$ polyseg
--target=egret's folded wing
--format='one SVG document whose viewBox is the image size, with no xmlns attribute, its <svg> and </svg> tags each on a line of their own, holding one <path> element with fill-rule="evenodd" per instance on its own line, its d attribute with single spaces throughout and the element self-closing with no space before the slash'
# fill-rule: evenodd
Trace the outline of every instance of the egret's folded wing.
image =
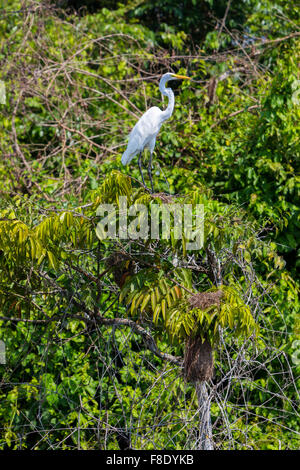
<svg viewBox="0 0 300 470">
<path fill-rule="evenodd" d="M 140 123 L 138 122 L 134 127 L 129 135 L 128 143 L 126 151 L 123 153 L 121 161 L 123 165 L 125 165 L 129 163 L 134 157 L 138 152 L 142 150 L 142 137 L 137 126 Z"/>
<path fill-rule="evenodd" d="M 123 155 L 121 160 L 124 165 L 128 164 L 132 159 L 135 155 L 143 150 L 148 139 L 153 137 L 158 131 L 160 126 L 160 122 L 159 118 L 161 113 L 160 109 L 156 107 L 152 107 L 142 116 L 133 128 L 129 135 L 127 148 Z"/>
</svg>

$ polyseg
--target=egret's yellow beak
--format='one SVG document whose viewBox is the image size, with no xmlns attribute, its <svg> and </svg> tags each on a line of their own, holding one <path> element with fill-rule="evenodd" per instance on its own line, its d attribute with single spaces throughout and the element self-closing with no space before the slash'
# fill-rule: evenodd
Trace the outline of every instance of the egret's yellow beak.
<svg viewBox="0 0 300 470">
<path fill-rule="evenodd" d="M 172 74 L 173 76 L 179 79 L 184 79 L 191 80 L 191 78 L 186 76 L 174 74 Z"/>
</svg>

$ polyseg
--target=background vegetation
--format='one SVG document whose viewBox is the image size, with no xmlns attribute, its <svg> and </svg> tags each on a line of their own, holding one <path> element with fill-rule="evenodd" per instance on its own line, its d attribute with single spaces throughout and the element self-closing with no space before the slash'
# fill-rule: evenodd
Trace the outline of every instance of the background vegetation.
<svg viewBox="0 0 300 470">
<path fill-rule="evenodd" d="M 0 447 L 4 449 L 197 449 L 199 437 L 198 405 L 193 385 L 182 378 L 182 361 L 186 339 L 197 328 L 214 342 L 215 374 L 208 383 L 215 447 L 221 449 L 299 449 L 299 308 L 297 303 L 299 258 L 299 107 L 300 93 L 299 44 L 299 4 L 285 0 L 232 0 L 142 1 L 12 0 L 0 2 L 0 144 L 1 148 L 0 171 L 0 336 L 6 347 L 6 363 L 1 365 Z M 157 243 L 102 241 L 96 236 L 97 208 L 100 202 L 118 202 L 119 195 L 127 195 L 133 203 L 141 202 L 150 205 L 167 197 L 206 206 L 204 249 L 190 256 L 182 243 Z M 121 168 L 120 157 L 125 148 L 127 134 L 146 108 L 162 104 L 157 84 L 161 75 L 169 70 L 193 76 L 193 82 L 174 85 L 176 103 L 173 117 L 161 130 L 157 143 L 153 169 L 156 197 L 151 196 L 140 185 L 137 165 Z M 226 301 L 214 306 L 216 327 L 201 309 L 190 311 L 185 293 L 215 292 L 222 285 Z M 160 300 L 150 298 L 155 286 L 160 286 Z M 220 325 L 219 307 L 226 311 L 226 321 Z"/>
</svg>

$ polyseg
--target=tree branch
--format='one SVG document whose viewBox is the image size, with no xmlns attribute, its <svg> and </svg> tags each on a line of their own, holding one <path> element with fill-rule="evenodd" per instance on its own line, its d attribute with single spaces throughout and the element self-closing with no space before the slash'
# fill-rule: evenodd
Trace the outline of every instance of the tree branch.
<svg viewBox="0 0 300 470">
<path fill-rule="evenodd" d="M 143 339 L 146 346 L 153 354 L 162 359 L 180 366 L 183 364 L 183 359 L 179 357 L 166 353 L 160 351 L 157 346 L 153 338 L 149 332 L 144 328 L 136 323 L 132 320 L 125 318 L 105 318 L 100 316 L 95 318 L 98 323 L 109 326 L 115 326 L 120 327 L 125 326 L 129 327 L 136 333 L 140 335 Z"/>
<path fill-rule="evenodd" d="M 226 116 L 213 124 L 212 123 L 211 129 L 215 127 L 224 121 L 241 113 L 246 111 L 250 111 L 254 109 L 260 108 L 260 105 L 251 105 L 253 106 L 246 107 L 240 110 L 234 112 Z"/>
</svg>

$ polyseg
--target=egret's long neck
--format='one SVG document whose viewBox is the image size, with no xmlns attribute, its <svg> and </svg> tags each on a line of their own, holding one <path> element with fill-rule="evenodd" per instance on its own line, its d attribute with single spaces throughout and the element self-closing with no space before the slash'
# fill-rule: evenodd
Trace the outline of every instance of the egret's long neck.
<svg viewBox="0 0 300 470">
<path fill-rule="evenodd" d="M 162 112 L 162 120 L 164 121 L 170 118 L 172 114 L 174 109 L 175 101 L 174 94 L 171 88 L 167 88 L 163 90 L 163 94 L 168 97 L 169 100 L 167 108 Z"/>
<path fill-rule="evenodd" d="M 170 118 L 173 112 L 174 108 L 174 102 L 175 102 L 174 98 L 174 94 L 171 88 L 166 88 L 167 77 L 163 77 L 160 82 L 159 87 L 160 91 L 163 95 L 168 97 L 169 102 L 167 108 L 162 112 L 161 116 L 162 122 Z"/>
</svg>

